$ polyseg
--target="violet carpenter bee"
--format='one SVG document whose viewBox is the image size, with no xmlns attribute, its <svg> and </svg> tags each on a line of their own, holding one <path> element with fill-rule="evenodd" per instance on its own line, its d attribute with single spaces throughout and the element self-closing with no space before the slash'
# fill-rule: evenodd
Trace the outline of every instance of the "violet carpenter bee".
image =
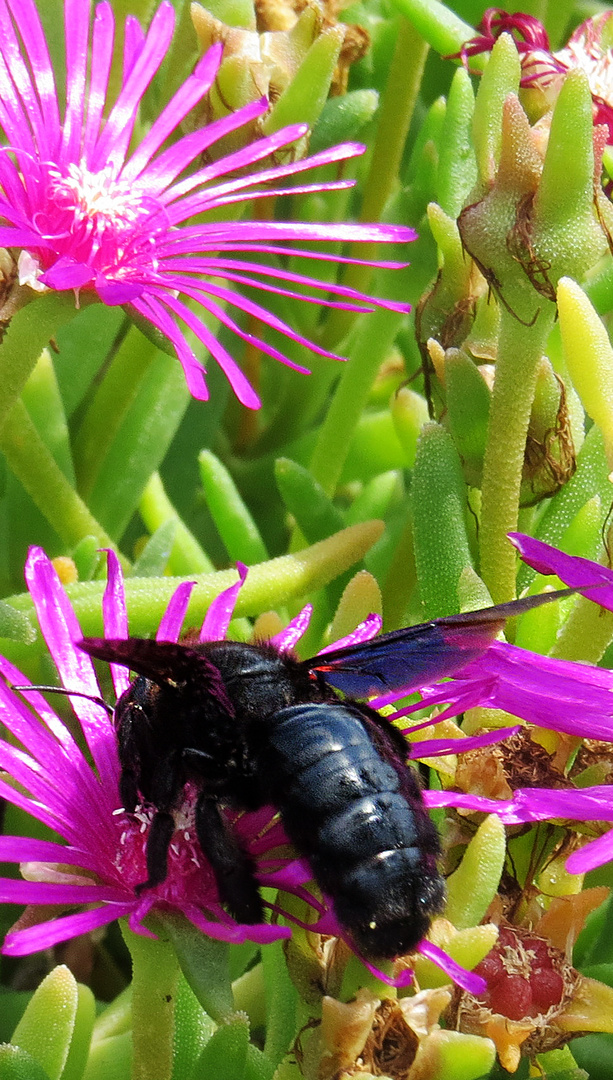
<svg viewBox="0 0 613 1080">
<path fill-rule="evenodd" d="M 401 733 L 362 700 L 389 691 L 407 691 L 453 674 L 485 651 L 509 617 L 569 592 L 565 590 L 420 624 L 302 661 L 267 644 L 245 644 L 231 641 L 170 643 L 133 638 L 122 640 L 86 639 L 79 646 L 92 657 L 129 666 L 138 675 L 117 703 L 114 715 L 121 767 L 120 792 L 125 810 L 132 814 L 143 801 L 155 808 L 147 845 L 147 879 L 139 888 L 152 888 L 166 879 L 168 851 L 186 783 L 195 783 L 198 791 L 195 813 L 197 839 L 215 874 L 220 898 L 235 919 L 246 924 L 263 921 L 263 907 L 251 860 L 241 848 L 222 810 L 226 806 L 250 811 L 271 804 L 277 808 L 288 837 L 310 864 L 314 879 L 332 903 L 338 921 L 364 958 L 393 957 L 413 950 L 444 903 L 444 883 L 438 868 L 439 838 L 422 800 L 418 777 L 407 761 L 407 746 Z"/>
</svg>

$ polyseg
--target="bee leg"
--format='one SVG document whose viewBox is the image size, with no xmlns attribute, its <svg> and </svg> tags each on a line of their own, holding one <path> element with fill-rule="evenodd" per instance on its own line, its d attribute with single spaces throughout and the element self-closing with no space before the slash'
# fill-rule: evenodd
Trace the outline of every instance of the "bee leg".
<svg viewBox="0 0 613 1080">
<path fill-rule="evenodd" d="M 175 827 L 175 820 L 169 812 L 158 810 L 153 818 L 147 840 L 146 856 L 148 877 L 146 881 L 136 886 L 135 891 L 138 895 L 147 888 L 153 888 L 164 881 L 167 875 L 168 850 Z"/>
<path fill-rule="evenodd" d="M 168 851 L 171 839 L 176 827 L 172 811 L 183 788 L 184 780 L 183 766 L 180 752 L 170 752 L 156 767 L 146 794 L 156 808 L 147 838 L 146 855 L 148 877 L 146 881 L 136 887 L 137 894 L 148 888 L 152 888 L 160 884 L 166 879 L 168 870 Z"/>
<path fill-rule="evenodd" d="M 232 916 L 239 922 L 246 924 L 255 924 L 263 921 L 263 906 L 255 878 L 253 862 L 240 846 L 225 819 L 216 799 L 201 795 L 196 806 L 196 830 L 199 843 L 215 874 L 220 898 L 228 907 Z"/>
<path fill-rule="evenodd" d="M 123 710 L 121 717 L 121 723 L 118 729 L 119 756 L 121 765 L 119 788 L 122 805 L 127 813 L 133 814 L 139 801 L 139 752 L 137 728 L 137 724 L 142 721 L 142 707 L 131 705 Z"/>
</svg>

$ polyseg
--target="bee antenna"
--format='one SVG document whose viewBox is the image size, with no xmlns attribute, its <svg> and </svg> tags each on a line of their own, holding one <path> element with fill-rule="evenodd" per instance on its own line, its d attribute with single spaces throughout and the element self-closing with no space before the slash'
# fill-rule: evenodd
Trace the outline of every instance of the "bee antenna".
<svg viewBox="0 0 613 1080">
<path fill-rule="evenodd" d="M 88 694 L 84 692 L 74 691 L 65 688 L 48 685 L 30 685 L 11 685 L 10 689 L 17 692 L 24 693 L 35 691 L 68 696 L 77 696 L 83 698 L 103 707 L 109 716 L 113 718 L 114 712 L 114 708 L 98 696 Z"/>
</svg>

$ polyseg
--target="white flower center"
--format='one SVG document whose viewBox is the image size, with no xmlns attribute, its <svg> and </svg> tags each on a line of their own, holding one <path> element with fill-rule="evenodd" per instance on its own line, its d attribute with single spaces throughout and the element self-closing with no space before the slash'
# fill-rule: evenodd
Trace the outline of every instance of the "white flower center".
<svg viewBox="0 0 613 1080">
<path fill-rule="evenodd" d="M 73 212 L 77 221 L 89 221 L 98 230 L 111 227 L 114 232 L 133 229 L 143 215 L 149 211 L 144 204 L 148 201 L 136 185 L 114 179 L 109 168 L 93 174 L 79 164 L 71 163 L 68 167 L 68 172 L 63 174 L 55 167 L 50 171 L 51 185 L 51 197 L 62 208 Z"/>
</svg>

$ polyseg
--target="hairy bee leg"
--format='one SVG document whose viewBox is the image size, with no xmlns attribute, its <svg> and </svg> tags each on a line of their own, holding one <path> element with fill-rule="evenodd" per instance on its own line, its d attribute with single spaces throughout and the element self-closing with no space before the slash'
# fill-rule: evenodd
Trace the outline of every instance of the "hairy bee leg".
<svg viewBox="0 0 613 1080">
<path fill-rule="evenodd" d="M 139 705 L 132 704 L 123 711 L 121 726 L 118 732 L 119 754 L 122 765 L 119 783 L 120 796 L 123 806 L 128 813 L 133 813 L 139 801 L 139 761 L 138 724 L 142 723 L 143 711 Z"/>
<path fill-rule="evenodd" d="M 252 861 L 239 845 L 224 817 L 216 799 L 200 795 L 196 807 L 196 833 L 203 852 L 214 870 L 221 900 L 228 905 L 231 915 L 240 923 L 255 924 L 263 921 L 263 906 L 256 881 Z"/>
<path fill-rule="evenodd" d="M 136 886 L 135 891 L 137 895 L 147 888 L 152 888 L 163 882 L 167 876 L 168 850 L 175 827 L 175 821 L 170 813 L 158 810 L 153 818 L 147 841 L 146 855 L 148 876 L 146 881 Z"/>
</svg>

